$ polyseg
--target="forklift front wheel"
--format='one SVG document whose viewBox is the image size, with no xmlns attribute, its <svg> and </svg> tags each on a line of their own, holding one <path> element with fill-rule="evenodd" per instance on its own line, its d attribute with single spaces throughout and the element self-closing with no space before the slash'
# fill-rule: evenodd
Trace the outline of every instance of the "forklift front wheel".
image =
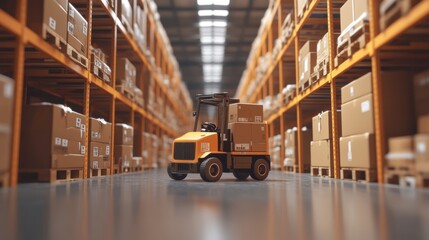
<svg viewBox="0 0 429 240">
<path fill-rule="evenodd" d="M 208 182 L 214 182 L 218 181 L 221 177 L 222 176 L 223 168 L 221 161 L 217 158 L 213 157 L 203 161 L 200 166 L 200 175 L 202 179 Z"/>
<path fill-rule="evenodd" d="M 241 181 L 246 180 L 249 176 L 249 170 L 243 170 L 239 169 L 241 170 L 233 170 L 233 174 L 237 179 Z"/>
<path fill-rule="evenodd" d="M 250 174 L 253 179 L 261 181 L 266 179 L 268 175 L 269 171 L 269 167 L 268 162 L 264 159 L 257 159 L 253 164 Z"/>
<path fill-rule="evenodd" d="M 176 180 L 182 180 L 186 178 L 187 176 L 187 174 L 182 174 L 174 173 L 172 172 L 172 168 L 171 163 L 169 163 L 167 169 L 168 174 L 171 179 Z"/>
</svg>

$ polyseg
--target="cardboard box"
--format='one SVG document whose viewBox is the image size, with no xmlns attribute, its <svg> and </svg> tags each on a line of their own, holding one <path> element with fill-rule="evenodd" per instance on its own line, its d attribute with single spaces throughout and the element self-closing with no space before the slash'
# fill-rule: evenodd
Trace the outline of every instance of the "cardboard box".
<svg viewBox="0 0 429 240">
<path fill-rule="evenodd" d="M 134 88 L 136 81 L 136 67 L 126 58 L 119 58 L 117 62 L 117 66 L 116 79 L 119 81 L 124 81 L 129 83 L 130 87 Z"/>
<path fill-rule="evenodd" d="M 114 163 L 116 164 L 120 164 L 124 167 L 129 167 L 131 166 L 131 162 L 133 158 L 133 146 L 125 145 L 115 145 L 114 148 Z"/>
<path fill-rule="evenodd" d="M 349 102 L 353 100 L 366 95 L 370 93 L 372 93 L 372 73 L 370 72 L 353 81 L 348 84 L 341 89 L 341 100 L 342 104 L 344 104 Z"/>
<path fill-rule="evenodd" d="M 330 167 L 331 165 L 331 155 L 332 157 L 331 141 L 329 140 L 322 140 L 318 141 L 311 141 L 311 166 L 318 167 Z"/>
<path fill-rule="evenodd" d="M 297 7 L 298 15 L 302 17 L 302 16 L 304 12 L 304 8 L 307 3 L 310 0 L 298 0 L 297 3 Z"/>
<path fill-rule="evenodd" d="M 345 2 L 340 9 L 340 20 L 341 32 L 343 32 L 354 20 L 353 13 L 354 15 L 353 8 L 353 0 L 349 0 Z"/>
<path fill-rule="evenodd" d="M 374 133 L 374 123 L 373 106 L 372 93 L 364 96 L 357 99 L 351 101 L 341 106 L 342 136 L 348 136 L 367 132 L 370 133 Z"/>
<path fill-rule="evenodd" d="M 69 5 L 68 12 L 67 35 L 67 43 L 73 47 L 77 51 L 85 57 L 87 56 L 88 46 L 87 42 L 88 38 L 88 24 L 85 18 L 76 10 L 70 2 Z"/>
<path fill-rule="evenodd" d="M 331 139 L 332 131 L 331 122 L 332 120 L 330 111 L 326 111 L 317 115 L 312 118 L 312 127 L 313 141 Z M 337 111 L 337 121 L 339 125 L 339 136 L 341 136 L 341 113 Z"/>
<path fill-rule="evenodd" d="M 416 168 L 417 172 L 424 173 L 429 173 L 429 134 L 416 134 L 414 138 L 415 145 L 416 163 Z"/>
<path fill-rule="evenodd" d="M 231 104 L 229 107 L 229 123 L 242 122 L 251 122 L 262 123 L 263 121 L 263 106 L 259 104 L 248 104 L 238 103 L 236 104 Z"/>
<path fill-rule="evenodd" d="M 8 77 L 0 74 L 0 107 L 1 111 L 0 118 L 0 125 L 3 125 L 5 129 L 6 127 L 11 125 L 12 123 L 13 108 L 14 100 L 14 81 Z"/>
<path fill-rule="evenodd" d="M 23 110 L 21 130 L 20 157 L 20 169 L 39 169 L 62 168 L 79 168 L 83 167 L 84 155 L 86 150 L 85 147 L 85 116 L 75 112 L 65 106 L 46 103 L 23 106 Z"/>
<path fill-rule="evenodd" d="M 107 143 L 90 142 L 89 147 L 89 167 L 92 169 L 101 169 L 110 168 L 110 156 L 111 148 L 109 143 L 105 144 Z"/>
<path fill-rule="evenodd" d="M 317 41 L 307 41 L 301 48 L 299 51 L 299 80 L 300 82 L 305 81 L 310 78 L 310 77 L 313 72 L 314 67 L 317 63 Z"/>
<path fill-rule="evenodd" d="M 123 24 L 127 25 L 130 28 L 127 28 L 127 32 L 128 31 L 132 30 L 133 18 L 133 12 L 131 2 L 128 0 L 119 0 L 117 4 L 117 15 Z"/>
<path fill-rule="evenodd" d="M 264 123 L 229 123 L 228 127 L 231 131 L 232 140 L 233 144 L 232 145 L 233 151 L 260 151 L 265 152 L 267 147 L 266 139 L 266 135 L 267 125 Z"/>
<path fill-rule="evenodd" d="M 429 103 L 428 105 L 429 99 L 429 71 L 425 71 L 414 76 L 414 91 L 415 107 L 417 116 L 428 115 L 429 115 Z"/>
<path fill-rule="evenodd" d="M 133 127 L 130 126 L 125 124 L 115 124 L 115 133 L 114 144 L 117 145 L 133 145 L 134 133 Z"/>
<path fill-rule="evenodd" d="M 418 119 L 418 133 L 424 133 L 429 134 L 429 115 L 424 115 L 426 116 L 420 116 Z"/>
<path fill-rule="evenodd" d="M 371 169 L 376 168 L 376 163 L 375 140 L 374 135 L 369 133 L 363 133 L 365 134 L 354 135 L 340 138 L 340 164 L 342 168 L 350 167 L 353 168 L 369 168 Z"/>
<path fill-rule="evenodd" d="M 290 166 L 292 166 L 298 164 L 298 143 L 297 130 L 295 129 L 290 129 L 286 131 L 285 140 L 285 165 Z M 303 143 L 303 160 L 305 167 L 309 167 L 310 166 L 311 158 L 311 151 L 310 147 L 311 143 L 312 131 L 302 131 Z"/>
<path fill-rule="evenodd" d="M 323 61 L 324 59 L 328 59 L 329 57 L 329 33 L 326 33 L 317 43 L 317 63 L 319 63 Z"/>
<path fill-rule="evenodd" d="M 388 143 L 389 149 L 389 153 L 399 153 L 410 152 L 414 152 L 414 136 L 400 136 L 402 137 L 397 137 L 389 138 Z"/>
<path fill-rule="evenodd" d="M 363 13 L 368 13 L 368 1 L 366 0 L 347 0 L 340 9 L 340 18 L 341 32 L 342 32 L 351 24 L 356 20 L 361 17 Z"/>
<path fill-rule="evenodd" d="M 107 122 L 103 119 L 100 119 L 90 118 L 90 130 L 89 141 L 92 142 L 104 143 L 108 144 L 111 143 L 111 134 L 112 124 Z"/>
<path fill-rule="evenodd" d="M 32 0 L 27 3 L 28 4 L 27 8 L 32 10 L 26 11 L 28 12 L 27 19 L 27 23 L 30 28 L 35 32 L 43 37 L 43 33 L 46 31 L 53 32 L 65 43 L 67 40 L 67 29 L 68 7 L 68 0 Z"/>
</svg>

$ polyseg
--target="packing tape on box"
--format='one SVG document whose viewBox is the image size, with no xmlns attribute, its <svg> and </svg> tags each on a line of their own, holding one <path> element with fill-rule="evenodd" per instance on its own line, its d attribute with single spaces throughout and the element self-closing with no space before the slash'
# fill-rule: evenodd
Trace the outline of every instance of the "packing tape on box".
<svg viewBox="0 0 429 240">
<path fill-rule="evenodd" d="M 322 115 L 320 112 L 318 115 L 317 121 L 318 119 L 318 127 L 317 125 L 318 129 L 319 134 L 321 131 L 321 123 Z"/>
<path fill-rule="evenodd" d="M 347 155 L 348 161 L 352 161 L 353 156 L 352 155 L 352 145 L 351 141 L 348 141 L 348 151 Z"/>
</svg>

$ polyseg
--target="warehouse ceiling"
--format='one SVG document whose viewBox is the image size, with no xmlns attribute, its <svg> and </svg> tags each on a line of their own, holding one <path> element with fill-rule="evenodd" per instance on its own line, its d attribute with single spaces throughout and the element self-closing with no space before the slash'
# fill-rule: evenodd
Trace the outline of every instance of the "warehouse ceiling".
<svg viewBox="0 0 429 240">
<path fill-rule="evenodd" d="M 208 93 L 220 91 L 227 91 L 234 95 L 245 67 L 247 58 L 253 41 L 256 37 L 261 20 L 268 5 L 269 0 L 156 0 L 162 23 L 166 30 L 182 72 L 183 79 L 187 85 L 192 97 L 197 93 Z"/>
</svg>

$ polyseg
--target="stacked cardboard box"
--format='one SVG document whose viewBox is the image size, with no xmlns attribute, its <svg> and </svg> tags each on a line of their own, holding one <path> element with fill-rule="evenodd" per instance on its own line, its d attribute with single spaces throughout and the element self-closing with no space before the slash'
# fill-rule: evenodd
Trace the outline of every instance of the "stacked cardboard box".
<svg viewBox="0 0 429 240">
<path fill-rule="evenodd" d="M 311 174 L 313 175 L 333 177 L 333 172 L 331 171 L 332 165 L 332 134 L 331 111 L 326 111 L 319 114 L 312 119 L 312 126 L 313 140 L 311 143 L 311 165 L 312 169 Z M 337 112 L 338 117 L 338 121 L 340 121 L 340 116 Z"/>
<path fill-rule="evenodd" d="M 414 140 L 413 136 L 403 136 L 390 138 L 389 137 L 388 144 L 389 151 L 386 155 L 386 159 L 385 182 L 388 183 L 399 184 L 405 186 L 410 184 L 415 186 L 415 183 L 411 184 L 409 180 L 415 175 L 415 163 L 414 144 Z"/>
<path fill-rule="evenodd" d="M 429 70 L 418 74 L 414 78 L 414 88 L 415 106 L 417 117 L 417 128 L 418 134 L 414 138 L 415 145 L 416 163 L 416 168 L 417 172 L 421 175 L 423 174 L 426 178 L 429 178 L 429 112 Z M 419 178 L 422 176 L 418 176 Z"/>
<path fill-rule="evenodd" d="M 121 58 L 117 60 L 116 81 L 116 89 L 132 100 L 134 100 L 135 95 L 136 77 L 136 67 L 126 58 Z"/>
<path fill-rule="evenodd" d="M 354 168 L 375 169 L 376 165 L 375 156 L 374 124 L 372 90 L 372 82 L 371 73 L 368 73 L 356 80 L 345 86 L 341 90 L 341 98 L 342 102 L 341 109 L 342 131 L 342 136 L 340 139 L 340 162 L 342 168 Z"/>
<path fill-rule="evenodd" d="M 152 154 L 152 150 L 151 146 L 152 146 L 151 134 L 147 132 L 142 132 L 143 146 L 142 151 L 143 163 L 143 167 L 146 168 L 151 168 L 152 166 L 152 158 L 150 157 Z"/>
<path fill-rule="evenodd" d="M 133 9 L 130 0 L 119 0 L 117 6 L 117 12 L 116 10 L 117 15 L 121 21 L 127 29 L 128 33 L 131 33 L 129 34 L 133 35 Z"/>
<path fill-rule="evenodd" d="M 266 123 L 263 123 L 263 109 L 262 105 L 254 104 L 246 104 L 239 103 L 235 104 L 231 104 L 229 107 L 228 129 L 231 129 L 232 151 L 249 152 L 263 152 L 267 151 L 266 138 L 267 140 L 267 128 Z"/>
<path fill-rule="evenodd" d="M 28 11 L 27 22 L 29 27 L 43 38 L 51 42 L 56 45 L 59 49 L 65 50 L 67 42 L 67 27 L 68 5 L 68 0 L 33 0 L 26 3 L 28 4 L 27 8 L 32 10 Z"/>
<path fill-rule="evenodd" d="M 299 82 L 300 86 L 299 86 L 301 91 L 303 90 L 310 85 L 309 81 L 312 74 L 317 61 L 317 41 L 307 41 L 301 48 L 299 51 L 299 59 L 298 57 L 299 65 L 299 69 L 298 67 L 299 75 Z"/>
<path fill-rule="evenodd" d="M 297 13 L 298 19 L 301 19 L 303 17 L 304 13 L 308 7 L 308 6 L 311 1 L 312 0 L 298 0 L 297 3 Z"/>
<path fill-rule="evenodd" d="M 134 88 L 135 102 L 136 104 L 141 107 L 144 107 L 144 104 L 143 93 L 141 89 L 137 87 Z"/>
<path fill-rule="evenodd" d="M 295 167 L 298 165 L 298 129 L 296 127 L 286 130 L 285 135 L 285 153 L 284 166 Z M 301 128 L 302 144 L 303 149 L 302 154 L 302 159 L 304 168 L 303 172 L 310 172 L 310 161 L 311 163 L 310 155 L 311 133 L 306 127 Z"/>
<path fill-rule="evenodd" d="M 330 53 L 329 48 L 330 50 L 329 41 L 329 33 L 326 33 L 317 43 L 317 62 L 315 66 L 314 67 L 314 71 L 312 79 L 316 79 L 317 80 L 326 75 L 327 75 L 330 57 L 329 56 Z M 337 39 L 338 35 L 339 34 L 334 34 L 334 39 Z"/>
<path fill-rule="evenodd" d="M 70 108 L 60 105 L 45 103 L 24 106 L 23 110 L 21 130 L 20 161 L 19 160 L 20 172 L 24 173 L 33 171 L 57 169 L 58 170 L 78 170 L 83 172 L 85 148 L 86 117 L 79 113 L 72 111 Z M 51 177 L 47 179 L 38 179 L 40 180 L 53 181 L 58 180 Z M 79 177 L 84 176 L 79 173 Z"/>
<path fill-rule="evenodd" d="M 394 22 L 401 17 L 405 15 L 410 11 L 413 6 L 420 2 L 420 0 L 382 0 L 380 3 L 380 30 L 383 31 L 390 25 Z"/>
<path fill-rule="evenodd" d="M 271 165 L 273 169 L 280 169 L 281 167 L 281 135 L 279 134 L 269 138 L 269 151 L 271 159 Z"/>
<path fill-rule="evenodd" d="M 107 61 L 107 57 L 103 51 L 99 48 L 94 48 L 96 47 L 91 46 L 91 72 L 104 81 L 110 83 L 111 81 L 111 74 L 112 72 L 110 67 L 108 66 Z"/>
<path fill-rule="evenodd" d="M 88 66 L 87 54 L 88 48 L 88 24 L 86 20 L 77 10 L 70 2 L 68 7 L 67 36 L 67 53 L 71 59 L 79 63 L 83 66 L 87 68 Z"/>
<path fill-rule="evenodd" d="M 368 17 L 368 1 L 366 0 L 347 0 L 340 9 L 340 19 L 341 33 L 347 32 L 347 31 L 352 29 L 358 20 L 363 19 L 367 19 Z"/>
<path fill-rule="evenodd" d="M 134 38 L 141 49 L 143 51 L 145 51 L 145 44 L 146 38 L 145 40 L 146 28 L 146 12 L 144 11 L 144 7 L 142 6 L 142 2 L 137 0 L 133 0 L 133 24 Z"/>
<path fill-rule="evenodd" d="M 103 119 L 90 118 L 89 125 L 90 123 L 89 146 L 89 169 L 94 170 L 93 173 L 97 172 L 98 169 L 110 169 L 110 164 L 111 134 L 112 124 L 107 122 Z M 97 176 L 100 174 L 91 174 Z"/>
<path fill-rule="evenodd" d="M 125 172 L 129 172 L 131 167 L 131 163 L 133 156 L 134 131 L 133 127 L 125 124 L 115 124 L 114 141 L 115 146 L 114 147 L 114 162 L 118 169 L 119 173 Z"/>
<path fill-rule="evenodd" d="M 6 76 L 0 74 L 0 108 L 2 112 L 0 115 L 0 187 L 3 185 L 7 185 L 10 157 L 11 143 L 12 123 L 13 107 L 14 85 L 14 81 Z"/>
</svg>

